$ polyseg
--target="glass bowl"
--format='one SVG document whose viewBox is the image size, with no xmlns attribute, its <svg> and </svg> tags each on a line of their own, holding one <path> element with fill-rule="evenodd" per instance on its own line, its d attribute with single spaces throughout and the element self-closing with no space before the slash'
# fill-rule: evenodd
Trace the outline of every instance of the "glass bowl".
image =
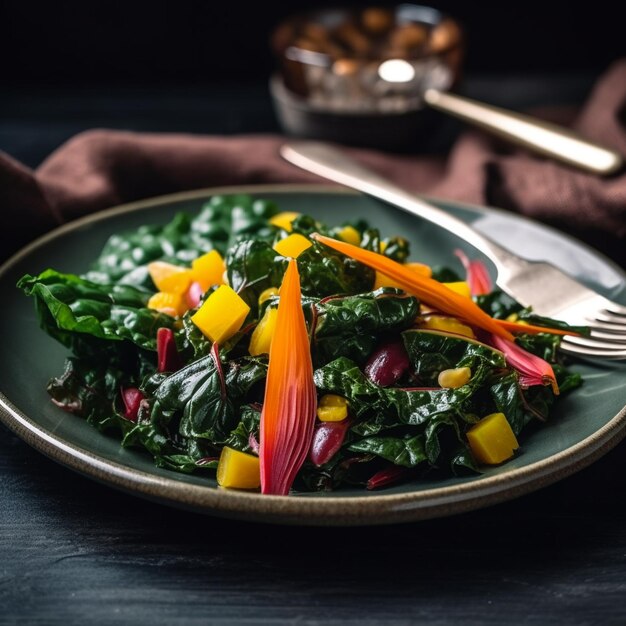
<svg viewBox="0 0 626 626">
<path fill-rule="evenodd" d="M 433 118 L 423 106 L 422 95 L 427 88 L 453 89 L 459 81 L 464 52 L 464 40 L 461 28 L 455 20 L 433 8 L 414 4 L 403 4 L 390 8 L 377 7 L 324 10 L 293 16 L 281 23 L 272 34 L 272 46 L 280 69 L 271 79 L 270 87 L 279 119 L 286 131 L 292 134 L 358 145 L 396 149 L 403 147 L 432 124 Z"/>
</svg>

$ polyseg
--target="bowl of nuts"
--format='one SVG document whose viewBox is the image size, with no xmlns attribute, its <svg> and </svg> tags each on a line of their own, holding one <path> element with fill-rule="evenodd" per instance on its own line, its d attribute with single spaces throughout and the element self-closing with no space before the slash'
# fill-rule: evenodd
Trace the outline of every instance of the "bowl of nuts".
<svg viewBox="0 0 626 626">
<path fill-rule="evenodd" d="M 431 112 L 424 106 L 423 95 L 429 87 L 439 91 L 453 89 L 459 80 L 464 51 L 463 35 L 458 22 L 434 8 L 411 4 L 403 4 L 392 8 L 337 9 L 316 11 L 291 17 L 280 24 L 273 33 L 272 45 L 278 64 L 278 72 L 271 78 L 270 88 L 279 120 L 286 132 L 293 135 L 390 150 L 404 150 L 434 126 Z"/>
</svg>

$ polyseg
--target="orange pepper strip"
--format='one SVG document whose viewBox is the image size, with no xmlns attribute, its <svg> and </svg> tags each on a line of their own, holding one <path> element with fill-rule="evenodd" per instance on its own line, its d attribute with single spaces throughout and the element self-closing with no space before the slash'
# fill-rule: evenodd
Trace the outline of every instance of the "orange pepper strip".
<svg viewBox="0 0 626 626">
<path fill-rule="evenodd" d="M 307 457 L 311 445 L 316 415 L 317 402 L 309 340 L 301 302 L 300 281 L 296 261 L 291 259 L 283 279 L 280 294 L 275 331 L 271 342 L 265 394 L 260 424 L 260 446 L 259 450 L 261 481 L 261 490 L 263 494 L 287 495 L 298 471 Z"/>
<path fill-rule="evenodd" d="M 582 334 L 571 330 L 567 330 L 551 328 L 499 319 L 496 319 L 495 322 L 503 328 L 513 333 L 517 332 L 522 333 L 536 334 L 541 333 L 546 333 L 558 335 L 567 335 L 580 336 Z"/>
<path fill-rule="evenodd" d="M 407 292 L 414 294 L 429 306 L 462 319 L 470 324 L 483 329 L 503 338 L 512 341 L 514 336 L 478 307 L 472 300 L 455 292 L 433 279 L 422 276 L 389 258 L 374 252 L 315 233 L 310 237 L 360 262 L 389 276 L 402 285 Z"/>
</svg>

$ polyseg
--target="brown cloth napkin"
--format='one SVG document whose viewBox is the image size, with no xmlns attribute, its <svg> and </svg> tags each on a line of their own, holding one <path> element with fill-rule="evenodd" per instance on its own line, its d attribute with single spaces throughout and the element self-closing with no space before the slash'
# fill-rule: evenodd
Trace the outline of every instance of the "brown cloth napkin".
<svg viewBox="0 0 626 626">
<path fill-rule="evenodd" d="M 35 172 L 0 152 L 0 207 L 3 223 L 1 238 L 2 257 L 52 227 L 87 213 L 129 201 L 185 190 L 222 185 L 324 181 L 284 162 L 278 155 L 278 148 L 283 140 L 277 136 L 215 137 L 94 130 L 77 135 L 51 155 Z M 408 189 L 458 200 L 501 207 L 551 224 L 588 242 L 626 266 L 626 172 L 607 179 L 580 172 L 558 163 L 537 157 L 504 145 L 480 132 L 468 131 L 460 137 L 447 159 L 425 156 L 399 156 L 364 150 L 346 149 L 352 156 Z M 626 58 L 616 63 L 601 77 L 572 126 L 582 134 L 626 154 L 626 63 Z"/>
</svg>

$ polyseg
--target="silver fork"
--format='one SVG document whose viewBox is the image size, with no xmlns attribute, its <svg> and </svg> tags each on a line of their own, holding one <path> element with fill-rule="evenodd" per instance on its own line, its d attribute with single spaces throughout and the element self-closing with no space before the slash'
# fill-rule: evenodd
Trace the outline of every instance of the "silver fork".
<svg viewBox="0 0 626 626">
<path fill-rule="evenodd" d="M 282 146 L 281 155 L 288 161 L 304 169 L 387 202 L 443 228 L 475 247 L 493 262 L 497 271 L 496 284 L 506 293 L 525 306 L 532 306 L 533 311 L 540 315 L 564 321 L 573 325 L 584 325 L 591 328 L 590 337 L 566 336 L 560 346 L 564 352 L 589 358 L 620 360 L 626 359 L 626 306 L 612 301 L 586 287 L 549 263 L 525 260 L 503 248 L 462 221 L 435 206 L 400 188 L 358 164 L 337 149 L 322 143 L 310 141 L 295 141 Z"/>
</svg>

